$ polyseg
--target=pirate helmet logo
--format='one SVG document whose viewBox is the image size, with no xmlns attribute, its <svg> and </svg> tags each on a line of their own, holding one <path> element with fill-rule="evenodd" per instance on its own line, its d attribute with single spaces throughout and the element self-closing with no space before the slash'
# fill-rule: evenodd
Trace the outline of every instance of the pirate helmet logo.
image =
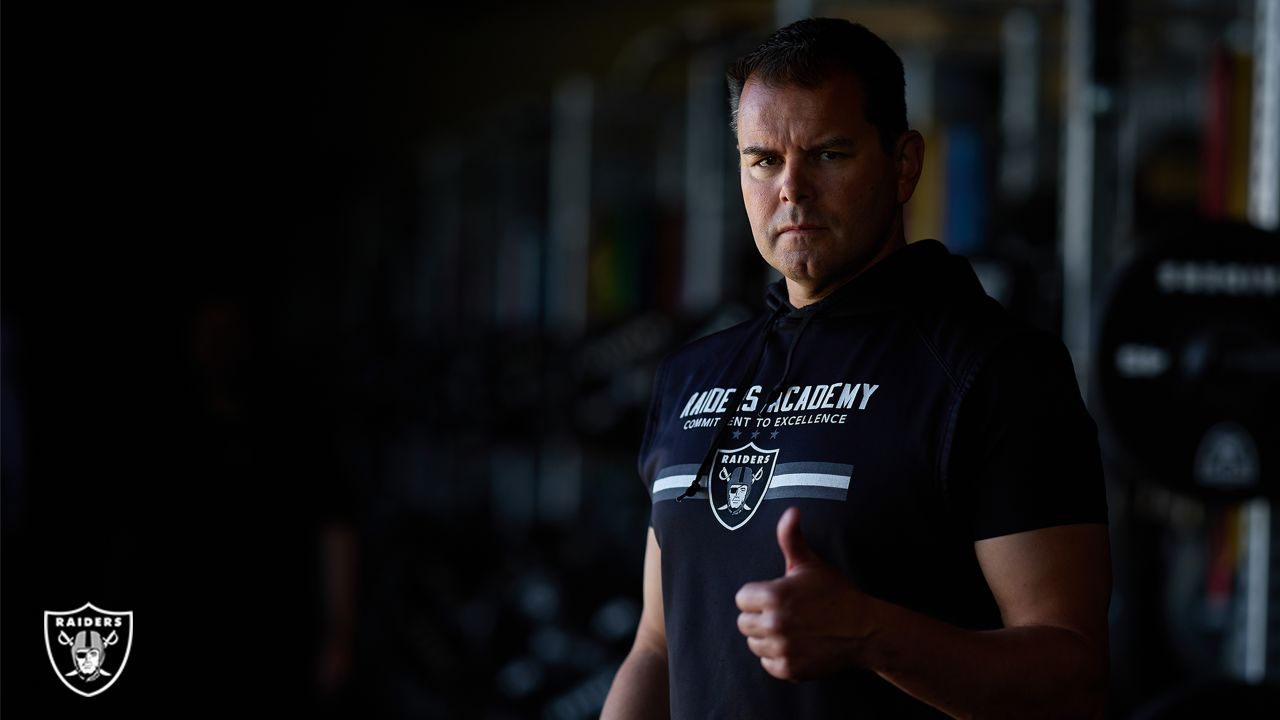
<svg viewBox="0 0 1280 720">
<path fill-rule="evenodd" d="M 60 612 L 48 611 L 44 612 L 46 648 L 52 665 L 60 680 L 71 690 L 85 697 L 92 697 L 103 692 L 115 683 L 129 658 L 132 636 L 132 612 L 119 612 L 105 611 L 87 603 L 77 610 Z"/>
<path fill-rule="evenodd" d="M 712 465 L 709 497 L 713 514 L 722 526 L 729 530 L 735 530 L 746 524 L 756 512 L 771 483 L 778 453 L 777 449 L 765 450 L 751 443 L 742 447 L 731 450 L 721 449 L 717 451 Z"/>
<path fill-rule="evenodd" d="M 727 484 L 728 500 L 726 504 L 716 508 L 720 511 L 727 510 L 730 515 L 739 515 L 743 510 L 752 511 L 752 507 L 746 504 L 746 500 L 754 483 L 762 479 L 763 469 L 758 469 L 752 472 L 746 466 L 737 466 L 731 474 L 727 468 L 721 467 L 719 479 Z"/>
<path fill-rule="evenodd" d="M 75 640 L 71 642 L 73 658 L 75 663 L 75 671 L 81 678 L 87 682 L 95 681 L 104 676 L 104 671 L 101 666 L 104 661 L 104 651 L 106 646 L 113 645 L 118 642 L 118 634 L 114 631 L 104 640 L 98 631 L 82 631 L 76 634 Z M 67 644 L 67 636 L 64 631 L 59 637 L 60 643 Z"/>
</svg>

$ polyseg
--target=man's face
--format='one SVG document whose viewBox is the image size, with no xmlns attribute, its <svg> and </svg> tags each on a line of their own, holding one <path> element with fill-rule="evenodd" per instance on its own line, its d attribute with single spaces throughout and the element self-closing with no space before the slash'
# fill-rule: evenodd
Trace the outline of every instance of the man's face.
<svg viewBox="0 0 1280 720">
<path fill-rule="evenodd" d="M 728 495 L 728 503 L 729 507 L 736 510 L 742 506 L 748 493 L 750 486 L 746 484 L 735 484 L 729 486 Z"/>
<path fill-rule="evenodd" d="M 903 161 L 902 146 L 919 141 L 916 133 L 903 134 L 894 153 L 885 153 L 876 127 L 867 120 L 860 80 L 843 72 L 810 89 L 793 86 L 772 87 L 749 78 L 739 98 L 738 139 L 742 192 L 757 248 L 766 261 L 786 277 L 792 301 L 817 299 L 898 248 L 902 237 L 900 205 L 910 197 L 920 168 Z"/>
<path fill-rule="evenodd" d="M 84 675 L 91 675 L 96 671 L 101 660 L 101 651 L 91 648 L 77 649 L 75 652 L 76 661 L 79 672 Z"/>
</svg>

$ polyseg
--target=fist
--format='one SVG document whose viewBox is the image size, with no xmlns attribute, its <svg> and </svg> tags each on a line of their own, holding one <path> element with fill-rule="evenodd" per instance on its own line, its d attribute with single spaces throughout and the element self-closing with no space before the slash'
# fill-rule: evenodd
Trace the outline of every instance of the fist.
<svg viewBox="0 0 1280 720">
<path fill-rule="evenodd" d="M 745 584 L 734 597 L 740 612 L 737 624 L 752 653 L 759 657 L 765 670 L 778 679 L 797 681 L 818 678 L 857 664 L 858 651 L 871 628 L 866 615 L 868 596 L 856 589 L 850 581 L 820 558 L 804 541 L 799 528 L 799 510 L 793 506 L 783 513 L 777 527 L 778 542 L 785 560 L 785 575 L 777 579 Z"/>
</svg>

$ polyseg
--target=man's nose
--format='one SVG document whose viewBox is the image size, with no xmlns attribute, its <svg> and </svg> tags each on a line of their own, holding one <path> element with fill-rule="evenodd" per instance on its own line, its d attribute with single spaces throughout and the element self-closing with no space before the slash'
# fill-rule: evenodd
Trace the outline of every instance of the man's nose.
<svg viewBox="0 0 1280 720">
<path fill-rule="evenodd" d="M 781 178 L 780 199 L 783 203 L 800 204 L 812 199 L 813 193 L 812 183 L 802 163 L 796 162 L 787 163 Z"/>
</svg>

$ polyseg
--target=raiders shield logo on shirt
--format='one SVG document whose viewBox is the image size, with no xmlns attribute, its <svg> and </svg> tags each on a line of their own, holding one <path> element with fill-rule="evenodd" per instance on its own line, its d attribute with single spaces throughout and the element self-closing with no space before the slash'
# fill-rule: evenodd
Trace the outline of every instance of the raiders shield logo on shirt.
<svg viewBox="0 0 1280 720">
<path fill-rule="evenodd" d="M 751 442 L 744 446 L 733 450 L 718 449 L 710 467 L 709 498 L 713 513 L 719 523 L 728 530 L 735 530 L 745 525 L 755 513 L 763 499 L 771 483 L 779 449 L 765 450 Z"/>
</svg>

